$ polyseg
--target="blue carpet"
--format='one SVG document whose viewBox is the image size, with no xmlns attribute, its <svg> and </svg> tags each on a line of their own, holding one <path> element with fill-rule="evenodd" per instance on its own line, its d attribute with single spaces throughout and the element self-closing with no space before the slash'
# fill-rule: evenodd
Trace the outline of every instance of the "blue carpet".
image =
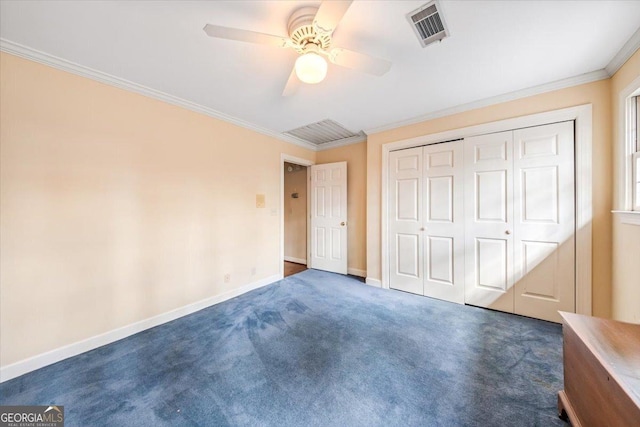
<svg viewBox="0 0 640 427">
<path fill-rule="evenodd" d="M 1 404 L 64 404 L 68 426 L 232 426 L 542 426 L 567 425 L 556 416 L 556 395 L 562 387 L 562 341 L 560 325 L 371 287 L 349 277 L 309 269 L 268 286 L 147 331 L 0 384 Z"/>
</svg>

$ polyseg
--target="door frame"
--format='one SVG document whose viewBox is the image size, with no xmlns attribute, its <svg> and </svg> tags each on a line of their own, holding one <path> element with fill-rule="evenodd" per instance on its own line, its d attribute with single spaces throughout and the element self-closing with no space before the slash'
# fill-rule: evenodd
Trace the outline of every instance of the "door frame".
<svg viewBox="0 0 640 427">
<path fill-rule="evenodd" d="M 388 143 L 382 145 L 381 202 L 381 231 L 382 287 L 389 289 L 389 249 L 388 234 L 389 230 L 388 203 L 389 155 L 391 151 L 485 134 L 572 120 L 575 120 L 575 164 L 576 240 L 576 284 L 575 301 L 576 313 L 588 315 L 592 314 L 592 173 L 592 104 L 583 105 L 481 124 L 412 138 Z"/>
<path fill-rule="evenodd" d="M 307 235 L 306 256 L 307 268 L 310 268 L 309 264 L 310 260 L 310 220 L 309 216 L 310 210 L 310 190 L 309 167 L 315 165 L 315 162 L 283 153 L 281 153 L 280 168 L 280 239 L 279 274 L 280 278 L 284 278 L 284 200 L 285 202 L 284 186 L 285 162 L 296 164 L 307 168 L 307 195 L 306 199 L 307 207 L 307 214 L 306 221 Z"/>
</svg>

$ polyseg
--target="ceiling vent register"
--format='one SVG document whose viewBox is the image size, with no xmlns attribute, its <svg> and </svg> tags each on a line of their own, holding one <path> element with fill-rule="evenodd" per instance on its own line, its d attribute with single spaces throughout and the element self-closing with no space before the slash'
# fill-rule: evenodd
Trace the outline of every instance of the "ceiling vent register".
<svg viewBox="0 0 640 427">
<path fill-rule="evenodd" d="M 449 35 L 448 30 L 443 17 L 441 9 L 437 1 L 433 1 L 424 5 L 418 9 L 408 14 L 407 17 L 414 31 L 417 36 L 422 47 L 425 47 L 430 44 L 443 39 Z"/>
<path fill-rule="evenodd" d="M 311 143 L 318 145 L 345 139 L 362 136 L 362 133 L 355 133 L 345 128 L 341 125 L 333 120 L 329 119 L 314 123 L 284 132 L 286 134 Z"/>
</svg>

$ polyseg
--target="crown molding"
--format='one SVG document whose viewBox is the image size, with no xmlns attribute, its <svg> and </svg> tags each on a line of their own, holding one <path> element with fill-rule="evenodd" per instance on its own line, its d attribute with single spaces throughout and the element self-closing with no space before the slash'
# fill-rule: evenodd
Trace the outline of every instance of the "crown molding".
<svg viewBox="0 0 640 427">
<path fill-rule="evenodd" d="M 366 141 L 368 135 L 472 110 L 569 87 L 605 79 L 611 77 L 640 47 L 640 28 L 625 44 L 604 69 L 492 97 L 487 98 L 376 127 L 364 130 L 363 135 L 330 142 L 319 146 L 304 140 L 268 129 L 196 103 L 78 64 L 0 37 L 0 51 L 24 58 L 109 85 L 136 93 L 221 120 L 291 144 L 297 145 L 312 151 L 321 151 Z"/>
<path fill-rule="evenodd" d="M 556 81 L 472 102 L 437 111 L 405 120 L 389 123 L 389 124 L 365 130 L 365 133 L 369 135 L 438 118 L 447 116 L 518 99 L 536 95 L 552 91 L 605 79 L 612 77 L 637 50 L 640 49 L 640 27 L 623 46 L 611 60 L 607 66 L 603 69 Z"/>
<path fill-rule="evenodd" d="M 386 131 L 397 128 L 464 112 L 510 101 L 570 87 L 610 78 L 605 69 L 595 71 L 520 90 L 479 100 L 472 102 L 433 112 L 405 120 L 390 123 L 386 125 L 365 130 L 365 134 L 369 135 Z"/>
<path fill-rule="evenodd" d="M 0 51 L 40 63 L 64 71 L 102 83 L 139 94 L 218 119 L 261 134 L 317 152 L 317 147 L 313 144 L 306 141 L 279 133 L 207 107 L 175 96 L 149 87 L 96 70 L 55 56 L 0 37 Z"/>
<path fill-rule="evenodd" d="M 640 47 L 640 27 L 631 37 L 616 54 L 605 68 L 609 76 L 613 76 Z"/>
<path fill-rule="evenodd" d="M 351 137 L 337 140 L 321 144 L 317 146 L 317 151 L 322 151 L 335 148 L 354 144 L 366 141 L 368 137 L 362 131 L 361 134 Z"/>
</svg>

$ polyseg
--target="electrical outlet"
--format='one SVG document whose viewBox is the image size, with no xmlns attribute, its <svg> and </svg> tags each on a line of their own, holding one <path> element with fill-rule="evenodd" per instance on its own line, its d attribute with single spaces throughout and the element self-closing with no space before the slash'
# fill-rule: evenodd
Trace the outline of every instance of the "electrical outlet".
<svg viewBox="0 0 640 427">
<path fill-rule="evenodd" d="M 254 276 L 256 275 L 256 267 L 253 267 L 251 270 L 251 275 Z"/>
<path fill-rule="evenodd" d="M 230 274 L 225 274 L 224 277 L 224 283 L 229 283 L 230 281 Z"/>
</svg>

